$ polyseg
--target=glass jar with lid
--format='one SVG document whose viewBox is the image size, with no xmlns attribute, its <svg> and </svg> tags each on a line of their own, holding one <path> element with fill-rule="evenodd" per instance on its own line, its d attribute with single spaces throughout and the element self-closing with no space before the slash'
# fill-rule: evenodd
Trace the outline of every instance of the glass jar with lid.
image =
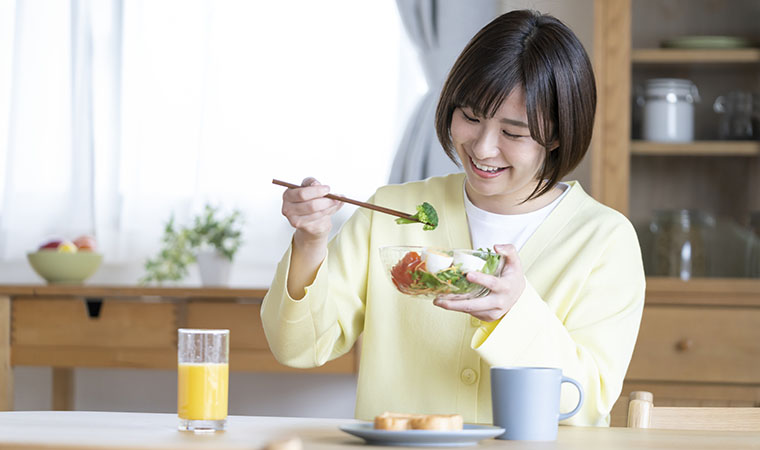
<svg viewBox="0 0 760 450">
<path fill-rule="evenodd" d="M 650 225 L 650 229 L 653 237 L 651 262 L 653 275 L 675 277 L 686 280 L 696 277 L 705 277 L 710 275 L 709 271 L 710 263 L 709 256 L 710 241 L 715 225 L 715 219 L 710 215 L 699 210 L 679 209 L 656 211 Z"/>
<path fill-rule="evenodd" d="M 647 80 L 644 87 L 642 137 L 647 140 L 666 142 L 689 142 L 694 140 L 694 103 L 699 102 L 699 97 L 696 85 L 691 80 L 672 78 L 656 78 Z"/>
</svg>

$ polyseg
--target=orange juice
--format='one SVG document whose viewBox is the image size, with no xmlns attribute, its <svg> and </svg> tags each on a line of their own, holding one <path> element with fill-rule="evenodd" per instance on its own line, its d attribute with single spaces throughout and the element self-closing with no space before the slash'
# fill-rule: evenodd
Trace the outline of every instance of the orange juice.
<svg viewBox="0 0 760 450">
<path fill-rule="evenodd" d="M 179 363 L 178 368 L 178 415 L 180 419 L 193 420 L 222 420 L 227 417 L 228 405 L 228 363 Z"/>
</svg>

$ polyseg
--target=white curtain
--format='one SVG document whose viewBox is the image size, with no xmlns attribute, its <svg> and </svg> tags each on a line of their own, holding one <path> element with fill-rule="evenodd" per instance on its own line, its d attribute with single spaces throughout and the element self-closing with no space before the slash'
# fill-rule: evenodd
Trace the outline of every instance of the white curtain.
<svg viewBox="0 0 760 450">
<path fill-rule="evenodd" d="M 428 177 L 461 171 L 446 155 L 437 139 L 434 127 L 434 115 L 441 89 L 450 69 L 461 51 L 473 35 L 483 26 L 498 15 L 501 10 L 501 2 L 497 0 L 464 1 L 458 0 L 397 0 L 398 8 L 405 28 L 418 53 L 428 86 L 428 90 L 419 102 L 407 125 L 406 130 L 398 147 L 390 177 L 390 183 L 399 183 L 423 179 Z"/>
<path fill-rule="evenodd" d="M 157 251 L 162 226 L 173 212 L 179 222 L 187 221 L 208 202 L 244 212 L 244 245 L 235 261 L 271 271 L 284 250 L 292 230 L 280 213 L 282 188 L 270 184 L 273 177 L 296 182 L 311 174 L 344 195 L 364 199 L 387 180 L 393 155 L 399 100 L 399 54 L 403 33 L 393 2 L 358 2 L 350 0 L 268 2 L 195 0 L 0 0 L 0 263 L 18 263 L 45 238 L 95 234 L 105 258 L 103 273 L 127 273 L 136 279 L 145 258 Z M 353 208 L 344 208 L 335 223 L 344 221 Z"/>
</svg>

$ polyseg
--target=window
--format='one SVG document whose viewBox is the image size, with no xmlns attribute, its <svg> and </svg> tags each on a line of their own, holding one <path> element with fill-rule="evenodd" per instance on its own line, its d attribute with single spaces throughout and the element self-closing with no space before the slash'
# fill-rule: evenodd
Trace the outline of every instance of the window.
<svg viewBox="0 0 760 450">
<path fill-rule="evenodd" d="M 0 258 L 17 263 L 47 237 L 95 233 L 106 261 L 94 280 L 133 283 L 141 274 L 143 261 L 157 250 L 163 225 L 172 213 L 183 223 L 208 202 L 242 210 L 246 218 L 245 243 L 237 257 L 233 283 L 266 284 L 293 231 L 280 213 L 282 188 L 271 184 L 272 177 L 297 182 L 311 174 L 344 195 L 364 200 L 387 180 L 397 140 L 402 131 L 400 103 L 400 50 L 405 40 L 394 2 L 358 2 L 349 0 L 272 2 L 229 1 L 21 2 L 0 1 L 0 101 L 0 141 L 9 143 L 0 154 L 0 168 L 7 175 L 0 179 Z M 335 223 L 344 221 L 353 208 L 344 206 Z M 249 280 L 243 270 L 256 271 Z"/>
</svg>

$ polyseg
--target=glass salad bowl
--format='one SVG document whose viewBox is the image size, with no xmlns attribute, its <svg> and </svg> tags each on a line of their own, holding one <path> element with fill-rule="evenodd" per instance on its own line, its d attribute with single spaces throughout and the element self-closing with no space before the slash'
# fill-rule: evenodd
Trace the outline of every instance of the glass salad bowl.
<svg viewBox="0 0 760 450">
<path fill-rule="evenodd" d="M 448 249 L 414 246 L 387 246 L 379 249 L 382 262 L 393 283 L 401 293 L 413 296 L 434 297 L 441 295 L 455 295 L 459 299 L 477 298 L 487 295 L 491 290 L 481 285 L 469 282 L 464 275 L 471 271 L 478 271 L 499 277 L 506 260 L 492 250 Z"/>
</svg>

